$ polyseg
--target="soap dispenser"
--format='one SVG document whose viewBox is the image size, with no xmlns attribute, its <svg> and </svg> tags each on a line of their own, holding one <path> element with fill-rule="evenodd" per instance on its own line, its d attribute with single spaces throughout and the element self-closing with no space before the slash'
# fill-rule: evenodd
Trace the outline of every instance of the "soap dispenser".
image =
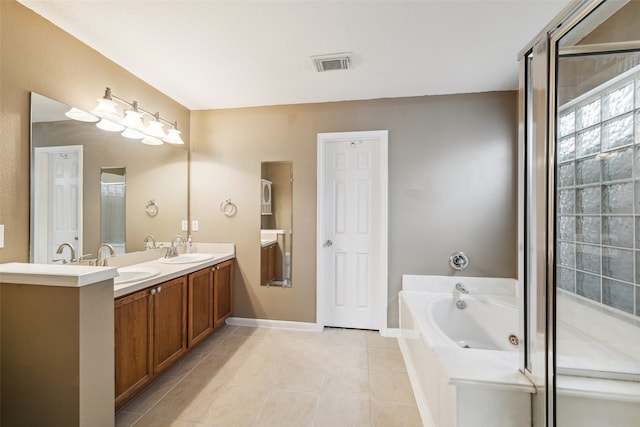
<svg viewBox="0 0 640 427">
<path fill-rule="evenodd" d="M 188 253 L 193 253 L 193 247 L 192 238 L 190 234 L 188 235 L 186 251 Z"/>
</svg>

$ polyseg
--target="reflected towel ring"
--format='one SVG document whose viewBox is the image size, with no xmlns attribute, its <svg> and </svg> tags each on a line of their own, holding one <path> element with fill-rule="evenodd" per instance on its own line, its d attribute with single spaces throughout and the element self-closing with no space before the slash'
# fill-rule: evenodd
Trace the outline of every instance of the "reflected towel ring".
<svg viewBox="0 0 640 427">
<path fill-rule="evenodd" d="M 234 216 L 236 214 L 237 210 L 237 206 L 232 202 L 231 203 L 231 199 L 226 199 L 225 201 L 220 204 L 220 210 L 225 216 L 230 217 Z"/>
<path fill-rule="evenodd" d="M 147 202 L 145 207 L 145 211 L 149 216 L 154 217 L 158 214 L 159 208 L 157 202 L 154 200 L 156 199 L 152 199 Z"/>
</svg>

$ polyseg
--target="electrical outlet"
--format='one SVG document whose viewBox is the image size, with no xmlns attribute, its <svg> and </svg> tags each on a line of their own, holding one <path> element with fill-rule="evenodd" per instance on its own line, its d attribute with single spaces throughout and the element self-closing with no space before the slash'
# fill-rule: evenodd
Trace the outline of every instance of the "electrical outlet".
<svg viewBox="0 0 640 427">
<path fill-rule="evenodd" d="M 188 220 L 182 220 L 181 229 L 183 231 L 188 231 Z"/>
<path fill-rule="evenodd" d="M 0 223 L 0 248 L 4 248 L 4 225 L 1 225 Z"/>
<path fill-rule="evenodd" d="M 198 220 L 193 220 L 191 230 L 194 231 L 194 232 L 199 230 L 199 224 Z"/>
</svg>

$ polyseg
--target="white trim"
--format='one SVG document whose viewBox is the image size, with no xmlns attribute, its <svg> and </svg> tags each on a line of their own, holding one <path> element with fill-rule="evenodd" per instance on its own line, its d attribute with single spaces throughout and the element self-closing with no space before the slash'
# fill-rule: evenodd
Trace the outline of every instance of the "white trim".
<svg viewBox="0 0 640 427">
<path fill-rule="evenodd" d="M 384 337 L 397 338 L 401 337 L 400 331 L 401 333 L 401 328 L 385 328 L 380 330 L 380 335 Z"/>
<path fill-rule="evenodd" d="M 303 331 L 322 331 L 323 327 L 315 323 L 287 321 L 263 319 L 244 318 L 236 317 L 230 317 L 226 319 L 226 324 L 230 325 L 280 329 L 296 330 Z"/>
<path fill-rule="evenodd" d="M 418 374 L 412 359 L 408 345 L 404 337 L 399 337 L 398 340 L 399 347 L 405 364 L 410 382 L 423 425 L 426 427 L 435 427 L 437 426 L 427 404 L 426 396 L 424 395 L 422 385 Z"/>
<path fill-rule="evenodd" d="M 380 262 L 378 267 L 379 285 L 377 302 L 380 315 L 378 327 L 381 333 L 387 331 L 388 291 L 388 130 L 379 130 L 377 131 L 339 132 L 331 133 L 318 133 L 317 138 L 317 229 L 316 242 L 317 246 L 316 273 L 316 324 L 324 327 L 325 322 L 324 313 L 325 303 L 324 253 L 321 249 L 325 234 L 323 230 L 324 218 L 324 179 L 325 145 L 328 141 L 362 139 L 375 139 L 379 142 L 378 146 L 380 158 L 379 172 L 380 184 L 380 222 L 379 226 L 380 244 L 378 249 Z"/>
</svg>

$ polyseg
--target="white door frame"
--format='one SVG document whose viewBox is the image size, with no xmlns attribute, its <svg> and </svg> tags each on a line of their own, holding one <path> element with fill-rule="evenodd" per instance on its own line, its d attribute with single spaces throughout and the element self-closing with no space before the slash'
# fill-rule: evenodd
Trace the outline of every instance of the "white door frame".
<svg viewBox="0 0 640 427">
<path fill-rule="evenodd" d="M 39 263 L 51 263 L 47 256 L 49 233 L 48 221 L 49 211 L 49 191 L 50 187 L 49 176 L 49 158 L 50 154 L 67 153 L 78 153 L 78 171 L 79 175 L 78 184 L 78 241 L 75 249 L 79 257 L 82 253 L 83 221 L 83 145 L 71 145 L 67 146 L 34 147 L 33 175 L 31 208 L 32 218 L 32 247 L 29 261 Z"/>
<path fill-rule="evenodd" d="M 387 335 L 388 285 L 388 131 L 384 130 L 374 131 L 340 132 L 332 133 L 319 133 L 317 137 L 317 228 L 316 246 L 317 256 L 316 270 L 317 274 L 316 281 L 316 326 L 323 329 L 325 322 L 325 279 L 324 268 L 326 251 L 322 250 L 325 237 L 324 224 L 324 199 L 325 189 L 324 180 L 325 176 L 326 144 L 330 142 L 343 140 L 348 141 L 356 139 L 374 139 L 379 153 L 380 204 L 379 211 L 380 219 L 378 232 L 380 239 L 380 246 L 373 249 L 377 251 L 380 262 L 375 270 L 378 276 L 379 289 L 375 290 L 379 315 L 379 330 L 382 335 Z"/>
</svg>

